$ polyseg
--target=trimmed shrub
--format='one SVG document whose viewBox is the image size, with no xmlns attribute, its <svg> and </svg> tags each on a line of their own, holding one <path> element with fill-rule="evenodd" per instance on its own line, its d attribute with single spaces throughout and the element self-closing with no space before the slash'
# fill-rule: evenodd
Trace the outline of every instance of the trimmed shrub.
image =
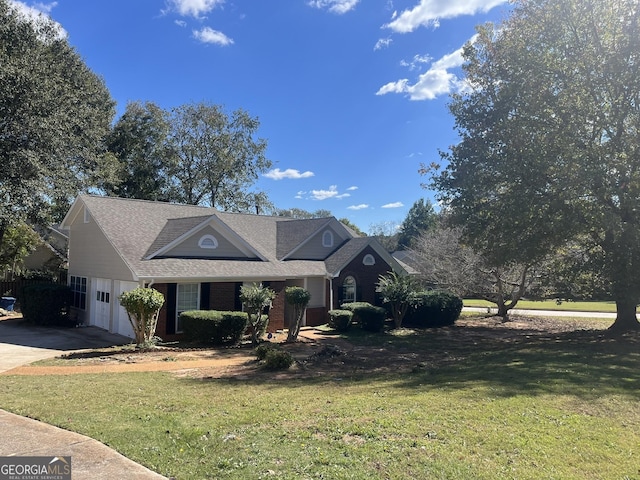
<svg viewBox="0 0 640 480">
<path fill-rule="evenodd" d="M 264 367 L 270 370 L 276 370 L 287 369 L 293 364 L 294 360 L 291 354 L 285 350 L 275 349 L 269 349 L 266 353 Z"/>
<path fill-rule="evenodd" d="M 338 309 L 336 310 L 330 310 L 328 313 L 329 318 L 328 325 L 332 328 L 338 331 L 346 331 L 350 329 L 352 322 L 353 312 L 348 310 L 342 310 Z"/>
<path fill-rule="evenodd" d="M 386 316 L 386 310 L 381 307 L 374 306 L 367 302 L 354 302 L 341 305 L 341 309 L 348 310 L 353 312 L 352 322 L 358 324 L 363 330 L 371 332 L 380 332 L 384 327 Z"/>
<path fill-rule="evenodd" d="M 462 310 L 463 302 L 461 298 L 451 293 L 442 291 L 427 291 L 419 294 L 419 303 L 417 307 L 410 309 L 406 316 L 405 323 L 408 325 L 419 328 L 434 328 L 453 325 L 458 318 Z"/>
<path fill-rule="evenodd" d="M 265 359 L 269 351 L 276 350 L 280 348 L 278 345 L 267 342 L 263 342 L 265 343 L 261 343 L 255 350 L 255 353 L 257 357 L 257 359 L 261 361 Z"/>
<path fill-rule="evenodd" d="M 147 288 L 139 287 L 130 291 L 124 292 L 119 296 L 120 303 L 125 309 L 128 315 L 129 320 L 135 335 L 137 346 L 143 348 L 155 346 L 158 339 L 155 335 L 159 313 L 165 301 L 164 295 L 160 292 L 152 288 Z"/>
<path fill-rule="evenodd" d="M 187 340 L 215 345 L 236 344 L 240 341 L 247 328 L 248 322 L 247 312 L 192 310 L 194 311 L 190 311 L 182 312 L 180 316 L 184 335 Z"/>
<path fill-rule="evenodd" d="M 62 326 L 71 327 L 75 326 L 75 322 L 70 319 L 69 313 L 69 309 L 71 301 L 71 291 L 69 287 L 64 285 L 43 283 L 41 284 L 26 285 L 23 289 L 21 301 L 21 311 L 25 320 L 36 325 L 49 326 Z"/>
</svg>

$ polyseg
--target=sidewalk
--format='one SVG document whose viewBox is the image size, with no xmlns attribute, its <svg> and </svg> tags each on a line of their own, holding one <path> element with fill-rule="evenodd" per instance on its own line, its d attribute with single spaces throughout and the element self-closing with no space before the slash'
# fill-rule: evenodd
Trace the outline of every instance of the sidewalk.
<svg viewBox="0 0 640 480">
<path fill-rule="evenodd" d="M 161 480 L 166 478 L 130 460 L 98 441 L 82 435 L 62 429 L 31 419 L 0 410 L 0 431 L 5 432 L 0 438 L 0 456 L 59 456 L 70 456 L 72 477 L 75 480 L 113 480 L 126 478 L 132 480 Z"/>
</svg>

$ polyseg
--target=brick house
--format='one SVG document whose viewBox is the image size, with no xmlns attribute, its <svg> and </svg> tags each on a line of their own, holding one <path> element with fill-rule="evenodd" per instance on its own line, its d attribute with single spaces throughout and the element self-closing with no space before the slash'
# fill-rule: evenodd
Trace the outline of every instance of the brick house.
<svg viewBox="0 0 640 480">
<path fill-rule="evenodd" d="M 288 323 L 289 308 L 284 299 L 284 289 L 288 286 L 302 286 L 312 294 L 305 318 L 306 325 L 318 325 L 327 322 L 327 311 L 349 301 L 366 301 L 379 305 L 375 288 L 379 275 L 392 271 L 406 273 L 404 266 L 385 251 L 375 238 L 360 237 L 333 217 L 301 219 L 221 212 L 213 208 L 89 195 L 79 195 L 61 225 L 69 234 L 69 280 L 73 295 L 73 311 L 82 322 L 133 338 L 127 315 L 118 302 L 118 295 L 139 286 L 153 287 L 165 296 L 156 334 L 166 340 L 179 338 L 181 330 L 178 320 L 179 312 L 193 309 L 242 310 L 239 294 L 241 285 L 257 282 L 267 285 L 278 293 L 270 312 L 269 331 L 285 328 Z"/>
</svg>

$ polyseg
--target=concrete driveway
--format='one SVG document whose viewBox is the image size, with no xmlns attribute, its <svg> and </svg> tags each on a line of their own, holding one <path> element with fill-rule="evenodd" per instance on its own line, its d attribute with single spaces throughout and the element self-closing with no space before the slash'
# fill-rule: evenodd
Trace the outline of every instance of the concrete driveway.
<svg viewBox="0 0 640 480">
<path fill-rule="evenodd" d="M 99 348 L 132 343 L 132 339 L 120 335 L 112 334 L 104 330 L 94 327 L 69 328 L 47 327 L 40 327 L 27 324 L 20 318 L 10 318 L 0 320 L 0 372 L 4 372 L 19 366 L 31 363 L 35 361 L 56 356 L 78 350 Z"/>
</svg>

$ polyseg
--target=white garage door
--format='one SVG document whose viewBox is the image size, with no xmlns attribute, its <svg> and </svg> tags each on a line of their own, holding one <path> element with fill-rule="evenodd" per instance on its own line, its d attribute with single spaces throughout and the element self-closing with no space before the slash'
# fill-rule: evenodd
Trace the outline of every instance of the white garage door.
<svg viewBox="0 0 640 480">
<path fill-rule="evenodd" d="M 108 331 L 110 327 L 111 305 L 112 300 L 111 295 L 111 281 L 107 279 L 94 278 L 92 280 L 91 293 L 91 317 L 90 324 Z"/>
<path fill-rule="evenodd" d="M 122 307 L 117 299 L 122 293 L 135 289 L 139 285 L 134 282 L 126 282 L 122 281 L 120 282 L 116 282 L 116 287 L 117 295 L 115 300 L 117 308 L 114 309 L 116 320 L 114 332 L 131 338 L 135 338 L 126 310 Z"/>
</svg>

